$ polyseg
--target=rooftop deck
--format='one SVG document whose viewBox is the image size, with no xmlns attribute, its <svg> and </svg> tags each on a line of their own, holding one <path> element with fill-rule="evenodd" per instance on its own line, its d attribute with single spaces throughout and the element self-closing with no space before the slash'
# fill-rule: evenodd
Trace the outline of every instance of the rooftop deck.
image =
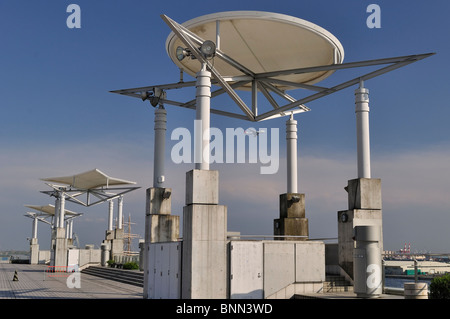
<svg viewBox="0 0 450 319">
<path fill-rule="evenodd" d="M 70 288 L 67 281 L 71 273 L 46 273 L 47 266 L 41 265 L 17 264 L 0 264 L 0 299 L 143 299 L 143 288 L 91 275 L 80 273 L 80 281 L 79 288 L 75 287 Z M 16 270 L 18 281 L 13 281 Z"/>
</svg>

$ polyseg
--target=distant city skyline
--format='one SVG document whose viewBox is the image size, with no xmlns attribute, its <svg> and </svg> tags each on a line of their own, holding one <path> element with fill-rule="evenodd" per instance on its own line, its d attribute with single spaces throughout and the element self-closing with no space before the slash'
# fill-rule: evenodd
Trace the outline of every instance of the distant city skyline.
<svg viewBox="0 0 450 319">
<path fill-rule="evenodd" d="M 180 72 L 167 55 L 164 42 L 171 31 L 159 15 L 164 14 L 181 23 L 202 15 L 223 11 L 250 10 L 282 13 L 312 22 L 332 33 L 342 43 L 345 53 L 344 62 L 349 62 L 435 52 L 434 56 L 365 82 L 369 91 L 372 176 L 382 181 L 384 250 L 397 250 L 411 242 L 411 251 L 450 252 L 450 198 L 447 193 L 450 188 L 450 110 L 448 106 L 450 41 L 446 41 L 450 23 L 447 18 L 450 2 L 438 0 L 431 5 L 420 1 L 341 1 L 321 0 L 313 2 L 273 1 L 263 0 L 256 3 L 247 1 L 212 2 L 205 6 L 198 3 L 169 1 L 154 3 L 147 1 L 73 1 L 80 8 L 80 26 L 71 25 L 68 19 L 74 11 L 67 10 L 71 2 L 18 0 L 0 2 L 1 87 L 0 152 L 0 251 L 11 249 L 27 250 L 32 228 L 31 219 L 24 217 L 28 205 L 54 204 L 54 199 L 40 191 L 50 190 L 40 178 L 76 174 L 97 168 L 111 176 L 133 181 L 141 188 L 126 195 L 124 201 L 124 217 L 136 222 L 131 231 L 144 237 L 145 190 L 153 185 L 153 131 L 154 109 L 148 102 L 109 93 L 113 90 L 177 82 Z M 356 178 L 356 151 L 354 86 L 307 104 L 312 111 L 295 115 L 298 125 L 298 188 L 304 194 L 311 238 L 337 238 L 337 212 L 347 209 L 347 195 L 344 189 L 348 180 Z M 228 127 L 279 129 L 279 167 L 276 174 L 260 174 L 261 163 L 234 163 L 212 164 L 210 168 L 219 170 L 220 204 L 228 206 L 228 229 L 245 234 L 273 235 L 273 220 L 278 218 L 279 194 L 286 192 L 285 117 L 257 123 L 211 115 L 211 125 L 225 132 Z M 171 159 L 171 151 L 178 141 L 171 139 L 171 133 L 182 127 L 193 131 L 195 111 L 168 105 L 167 109 L 166 186 L 173 188 L 172 214 L 183 216 L 185 173 L 194 168 L 193 164 L 176 164 Z M 84 214 L 73 223 L 81 245 L 94 244 L 99 247 L 107 229 L 108 204 L 86 207 L 68 203 L 67 209 Z M 318 84 L 328 86 L 366 70 L 345 70 Z M 40 249 L 50 248 L 50 228 L 41 222 L 38 227 Z M 372 4 L 378 4 L 381 27 L 371 27 L 367 20 L 373 12 L 367 9 Z M 173 90 L 173 98 L 194 99 L 195 90 Z M 234 103 L 223 97 L 223 104 L 235 109 Z M 185 74 L 185 81 L 194 80 Z M 303 93 L 292 91 L 296 97 Z"/>
</svg>

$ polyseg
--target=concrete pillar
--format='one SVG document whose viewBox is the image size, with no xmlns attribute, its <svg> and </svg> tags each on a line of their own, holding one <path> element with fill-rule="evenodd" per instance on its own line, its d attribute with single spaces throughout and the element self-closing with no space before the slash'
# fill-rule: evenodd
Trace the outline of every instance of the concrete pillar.
<svg viewBox="0 0 450 319">
<path fill-rule="evenodd" d="M 140 267 L 144 272 L 144 299 L 150 298 L 150 290 L 158 289 L 158 287 L 149 287 L 153 269 L 149 269 L 150 261 L 149 250 L 152 243 L 158 242 L 177 241 L 179 237 L 179 216 L 171 216 L 171 201 L 172 189 L 164 187 L 165 183 L 164 169 L 165 155 L 165 139 L 167 120 L 167 112 L 161 105 L 155 111 L 155 118 L 154 127 L 155 133 L 154 156 L 153 187 L 146 190 L 145 236 L 144 242 L 139 245 L 141 250 Z"/>
<path fill-rule="evenodd" d="M 196 117 L 194 137 L 195 138 L 194 145 L 194 149 L 195 169 L 204 170 L 209 170 L 210 154 L 210 108 L 211 86 L 211 73 L 206 70 L 206 65 L 202 65 L 202 70 L 197 73 L 196 96 Z"/>
<path fill-rule="evenodd" d="M 296 193 L 289 193 L 285 194 L 281 194 L 279 199 L 280 207 L 280 218 L 274 220 L 274 236 L 300 236 L 302 237 L 280 238 L 275 238 L 282 240 L 307 240 L 309 235 L 309 229 L 308 220 L 305 216 L 305 195 Z"/>
<path fill-rule="evenodd" d="M 60 191 L 57 198 L 55 206 L 56 226 L 53 230 L 54 232 L 53 248 L 53 252 L 51 261 L 51 265 L 56 267 L 55 271 L 56 270 L 60 271 L 64 269 L 67 265 L 67 243 L 64 217 L 65 209 L 65 197 L 64 192 Z"/>
<path fill-rule="evenodd" d="M 182 264 L 182 299 L 225 299 L 227 295 L 227 256 L 226 252 L 227 228 L 227 206 L 218 205 L 218 171 L 200 170 L 191 170 L 186 175 L 186 205 L 183 210 L 183 241 Z"/>
<path fill-rule="evenodd" d="M 349 180 L 346 188 L 348 199 L 348 210 L 338 212 L 338 257 L 340 267 L 352 278 L 354 278 L 354 251 L 356 244 L 353 238 L 354 234 L 354 228 L 357 226 L 377 226 L 380 230 L 380 251 L 383 251 L 382 212 L 381 180 L 372 178 L 368 179 L 357 179 Z"/>
<path fill-rule="evenodd" d="M 39 260 L 39 248 L 37 234 L 37 230 L 38 220 L 36 215 L 33 220 L 32 235 L 32 237 L 30 241 L 30 264 L 38 264 Z"/>
<path fill-rule="evenodd" d="M 144 299 L 150 298 L 150 288 L 155 290 L 162 287 L 150 287 L 151 277 L 153 269 L 149 269 L 150 265 L 149 255 L 150 245 L 157 242 L 163 242 L 178 241 L 179 235 L 180 222 L 179 220 L 180 216 L 171 215 L 171 197 L 172 189 L 168 188 L 147 188 L 146 199 L 145 232 L 144 244 L 142 243 L 143 252 L 142 250 L 143 261 L 142 265 L 144 272 Z"/>
<path fill-rule="evenodd" d="M 107 264 L 108 260 L 112 259 L 111 258 L 110 251 L 110 246 L 108 242 L 103 242 L 101 245 L 101 264 L 104 268 Z"/>
<path fill-rule="evenodd" d="M 287 193 L 281 194 L 279 200 L 280 206 L 280 218 L 274 220 L 274 235 L 279 236 L 300 236 L 302 237 L 280 238 L 275 239 L 288 240 L 307 240 L 309 233 L 308 220 L 305 216 L 305 194 L 298 194 L 297 151 L 297 121 L 295 121 L 292 113 L 289 120 L 286 123 L 287 170 Z"/>
<path fill-rule="evenodd" d="M 357 168 L 358 178 L 371 178 L 370 153 L 370 145 L 369 122 L 369 90 L 363 87 L 365 85 L 361 80 L 359 88 L 355 90 L 355 103 L 356 123 L 357 145 Z"/>
</svg>

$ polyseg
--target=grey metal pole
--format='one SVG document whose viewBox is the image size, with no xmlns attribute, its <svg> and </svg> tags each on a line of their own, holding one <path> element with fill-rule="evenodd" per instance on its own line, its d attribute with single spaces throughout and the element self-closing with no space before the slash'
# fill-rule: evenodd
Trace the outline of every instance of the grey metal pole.
<svg viewBox="0 0 450 319">
<path fill-rule="evenodd" d="M 53 226 L 55 229 L 59 227 L 59 220 L 60 212 L 59 214 L 60 208 L 60 200 L 59 195 L 58 195 L 55 200 L 55 212 L 53 218 Z"/>
<path fill-rule="evenodd" d="M 153 187 L 164 187 L 165 176 L 164 175 L 165 144 L 166 125 L 167 119 L 167 114 L 165 109 L 161 105 L 155 109 L 155 113 L 154 128 L 155 132 L 154 149 L 154 176 Z"/>
<path fill-rule="evenodd" d="M 118 223 L 117 227 L 118 229 L 122 229 L 123 219 L 123 196 L 119 196 L 118 199 Z"/>
<path fill-rule="evenodd" d="M 355 109 L 356 117 L 357 139 L 357 168 L 358 178 L 371 178 L 370 153 L 370 146 L 369 123 L 369 90 L 364 87 L 364 83 L 361 79 L 359 88 L 355 90 Z"/>
<path fill-rule="evenodd" d="M 73 238 L 73 220 L 72 218 L 69 222 L 69 234 L 68 238 L 71 239 Z"/>
<path fill-rule="evenodd" d="M 33 226 L 32 237 L 33 239 L 37 238 L 37 231 L 38 221 L 37 216 L 34 216 L 33 222 Z"/>
<path fill-rule="evenodd" d="M 293 119 L 293 114 L 291 114 L 290 119 L 286 123 L 286 129 L 287 151 L 287 193 L 297 193 L 298 191 L 297 186 L 298 188 L 297 179 L 297 121 Z"/>
<path fill-rule="evenodd" d="M 418 281 L 418 264 L 416 259 L 414 259 L 414 280 L 416 284 Z"/>
<path fill-rule="evenodd" d="M 112 231 L 113 229 L 113 212 L 114 204 L 112 200 L 109 200 L 109 208 L 108 225 L 108 231 Z"/>
<path fill-rule="evenodd" d="M 209 170 L 210 154 L 210 113 L 211 81 L 211 73 L 206 70 L 206 64 L 203 64 L 201 70 L 197 73 L 196 94 L 196 115 L 195 144 L 194 156 L 195 158 L 195 168 L 201 170 Z"/>
<path fill-rule="evenodd" d="M 65 197 L 64 192 L 61 191 L 59 194 L 59 226 L 60 228 L 64 228 L 65 207 Z"/>
</svg>

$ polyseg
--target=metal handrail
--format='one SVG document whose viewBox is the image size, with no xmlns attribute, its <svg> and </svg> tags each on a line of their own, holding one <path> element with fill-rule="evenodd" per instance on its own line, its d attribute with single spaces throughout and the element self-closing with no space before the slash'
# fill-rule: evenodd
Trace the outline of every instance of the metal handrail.
<svg viewBox="0 0 450 319">
<path fill-rule="evenodd" d="M 305 238 L 310 241 L 315 240 L 336 240 L 339 238 L 309 238 L 308 236 L 302 235 L 243 235 L 237 234 L 235 235 L 227 235 L 227 239 L 233 240 L 239 238 L 239 239 L 244 238 L 297 238 L 302 239 L 300 238 Z"/>
</svg>

